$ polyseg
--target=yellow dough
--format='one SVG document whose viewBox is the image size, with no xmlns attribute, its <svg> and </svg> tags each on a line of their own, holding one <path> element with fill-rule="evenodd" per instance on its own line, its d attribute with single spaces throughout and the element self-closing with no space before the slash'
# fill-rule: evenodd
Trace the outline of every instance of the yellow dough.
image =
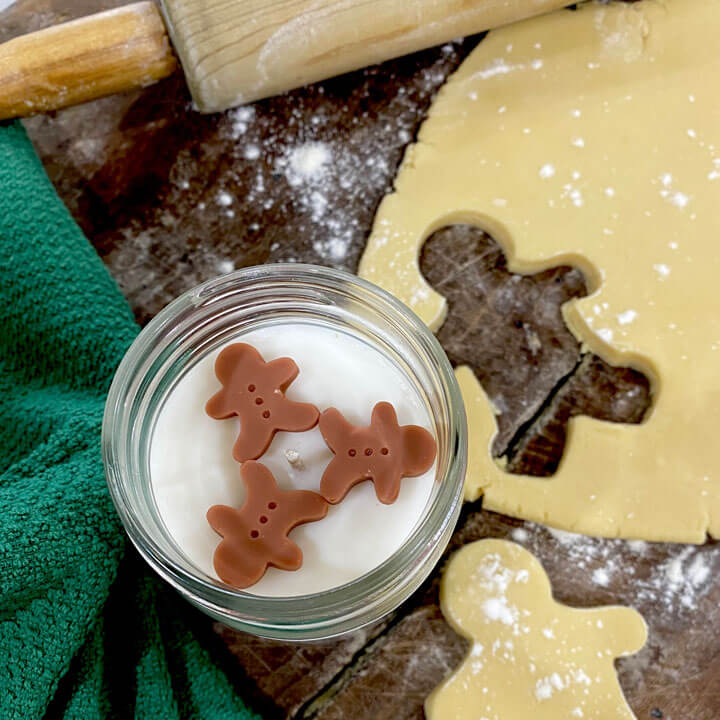
<svg viewBox="0 0 720 720">
<path fill-rule="evenodd" d="M 635 610 L 619 607 L 584 609 L 569 608 L 553 600 L 549 580 L 538 560 L 519 545 L 502 540 L 482 540 L 466 546 L 454 555 L 444 575 L 441 587 L 441 604 L 444 615 L 456 631 L 473 641 L 468 654 L 460 668 L 428 697 L 424 706 L 428 720 L 570 720 L 629 720 L 635 717 L 624 699 L 614 668 L 615 658 L 638 651 L 645 643 L 647 632 L 643 619 Z"/>
<path fill-rule="evenodd" d="M 492 460 L 489 449 L 495 425 L 486 396 L 468 368 L 458 370 L 470 419 L 471 464 L 465 496 L 472 500 L 484 493 L 487 508 L 581 533 L 703 543 L 707 533 L 720 537 L 720 243 L 720 1 L 714 0 L 645 1 L 634 4 L 589 4 L 496 30 L 484 39 L 440 92 L 414 146 L 410 147 L 397 178 L 395 192 L 382 201 L 359 273 L 396 294 L 436 330 L 444 318 L 445 302 L 421 277 L 417 257 L 424 240 L 439 227 L 458 222 L 473 223 L 488 231 L 506 249 L 511 271 L 530 273 L 569 262 L 584 271 L 591 295 L 563 306 L 565 318 L 574 335 L 610 363 L 633 366 L 648 375 L 653 385 L 653 407 L 643 425 L 618 425 L 583 417 L 572 420 L 562 463 L 552 479 L 507 475 Z"/>
</svg>

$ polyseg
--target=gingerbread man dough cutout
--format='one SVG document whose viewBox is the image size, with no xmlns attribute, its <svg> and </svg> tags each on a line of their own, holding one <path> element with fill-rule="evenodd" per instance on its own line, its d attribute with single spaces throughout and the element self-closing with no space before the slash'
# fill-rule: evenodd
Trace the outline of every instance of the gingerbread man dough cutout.
<svg viewBox="0 0 720 720">
<path fill-rule="evenodd" d="M 496 427 L 487 397 L 469 368 L 457 370 L 468 414 L 470 458 L 465 497 L 471 501 L 483 495 L 485 508 L 582 534 L 703 543 L 707 533 L 720 538 L 720 459 L 714 430 L 720 426 L 720 257 L 718 253 L 720 172 L 720 97 L 715 80 L 720 74 L 720 3 L 700 0 L 631 3 L 589 3 L 489 32 L 440 92 L 396 179 L 394 192 L 382 200 L 359 272 L 402 299 L 434 329 L 443 321 L 446 301 L 429 287 L 419 272 L 418 253 L 425 239 L 442 226 L 464 222 L 482 227 L 503 246 L 511 272 L 533 273 L 565 263 L 582 269 L 591 295 L 564 305 L 564 319 L 579 341 L 613 365 L 631 366 L 651 378 L 652 407 L 640 425 L 614 424 L 583 416 L 571 420 L 563 459 L 554 477 L 541 479 L 504 473 L 492 459 L 489 446 Z"/>
<path fill-rule="evenodd" d="M 402 478 L 417 476 L 427 471 L 433 464 L 436 452 L 436 441 L 426 429 L 416 425 L 400 426 L 393 406 L 386 402 L 379 402 L 373 409 L 369 427 L 360 427 L 351 425 L 337 409 L 331 408 L 322 413 L 319 423 L 320 430 L 328 446 L 335 455 L 323 474 L 321 481 L 321 494 L 332 504 L 339 503 L 355 484 L 367 480 L 373 481 L 378 500 L 385 504 L 392 504 L 398 497 Z"/>
<path fill-rule="evenodd" d="M 319 494 L 309 491 L 281 491 L 269 469 L 256 461 L 247 461 L 241 467 L 241 476 L 247 490 L 247 496 L 244 504 L 240 510 L 224 505 L 213 505 L 207 512 L 208 522 L 223 539 L 214 553 L 214 567 L 219 577 L 225 582 L 238 588 L 245 588 L 259 581 L 269 565 L 285 570 L 298 570 L 302 563 L 302 550 L 286 536 L 292 529 L 301 524 L 322 519 L 327 514 L 328 504 Z"/>
<path fill-rule="evenodd" d="M 636 717 L 628 706 L 618 682 L 614 666 L 615 658 L 639 651 L 647 639 L 647 630 L 643 618 L 633 609 L 618 607 L 577 609 L 564 606 L 553 599 L 549 580 L 538 560 L 518 544 L 493 539 L 479 541 L 463 547 L 451 559 L 441 584 L 441 604 L 444 615 L 455 630 L 473 642 L 464 663 L 427 698 L 425 708 L 428 720 L 477 720 L 481 718 L 508 720 L 630 720 Z"/>
<path fill-rule="evenodd" d="M 216 419 L 225 419 L 235 415 L 240 418 L 241 427 L 239 436 L 233 448 L 233 457 L 239 462 L 258 458 L 267 450 L 276 431 L 307 431 L 316 425 L 320 413 L 312 404 L 295 402 L 286 398 L 284 393 L 299 373 L 297 365 L 291 358 L 278 358 L 267 363 L 253 346 L 243 343 L 235 343 L 226 348 L 219 354 L 215 363 L 215 374 L 224 387 L 206 403 L 206 413 Z"/>
</svg>

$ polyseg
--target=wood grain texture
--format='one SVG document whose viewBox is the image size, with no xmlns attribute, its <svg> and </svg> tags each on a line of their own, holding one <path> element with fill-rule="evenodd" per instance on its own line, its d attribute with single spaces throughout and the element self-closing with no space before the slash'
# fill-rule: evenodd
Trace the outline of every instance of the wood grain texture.
<svg viewBox="0 0 720 720">
<path fill-rule="evenodd" d="M 417 0 L 408 3 L 397 0 L 245 0 L 238 2 L 223 0 L 163 0 L 163 9 L 196 105 L 201 112 L 211 112 L 253 101 L 359 68 L 560 7 L 569 4 L 567 0 Z"/>
<path fill-rule="evenodd" d="M 171 74 L 177 65 L 162 20 L 154 4 L 150 2 L 142 2 L 57 25 L 12 39 L 0 45 L 0 120 L 55 110 L 113 94 L 149 85 Z"/>
<path fill-rule="evenodd" d="M 227 269 L 265 261 L 306 261 L 354 269 L 378 203 L 391 184 L 397 164 L 437 89 L 475 44 L 468 40 L 349 75 L 216 117 L 188 113 L 184 80 L 178 76 L 153 87 L 25 122 L 56 188 L 101 255 L 143 324 L 178 293 Z M 512 470 L 544 474 L 561 456 L 563 419 L 568 411 L 612 416 L 632 423 L 647 407 L 643 380 L 599 364 L 592 356 L 583 357 L 558 323 L 560 302 L 584 291 L 582 275 L 565 267 L 532 284 L 506 272 L 497 246 L 473 229 L 454 227 L 440 231 L 424 249 L 423 271 L 448 297 L 454 309 L 440 335 L 446 350 L 472 363 L 488 392 L 506 399 L 495 453 L 509 453 Z M 550 531 L 487 512 L 477 503 L 465 507 L 448 552 L 476 539 L 492 536 L 519 540 L 543 561 L 559 600 L 586 607 L 617 602 L 637 606 L 648 622 L 651 640 L 640 655 L 620 661 L 620 680 L 640 720 L 716 720 L 720 713 L 720 544 L 697 548 L 650 544 L 638 552 L 624 541 L 592 540 L 570 543 Z M 460 661 L 467 645 L 446 625 L 435 602 L 442 563 L 428 581 L 385 625 L 326 644 L 294 645 L 264 641 L 218 626 L 237 676 L 257 684 L 266 718 L 341 718 L 347 720 L 422 718 L 422 700 Z M 19 32 L 76 12 L 83 0 L 22 0 L 0 19 L 0 37 L 10 27 Z M 290 183 L 282 162 L 298 147 L 317 142 L 330 149 L 332 160 L 322 183 L 308 187 Z M 676 585 L 665 579 L 678 567 L 691 568 L 700 556 L 710 571 L 707 579 L 696 587 L 686 576 Z M 308 189 L 327 200 L 322 213 L 307 203 Z M 328 251 L 339 238 L 344 242 L 341 256 Z M 231 206 L 219 203 L 223 192 L 232 197 Z"/>
<path fill-rule="evenodd" d="M 368 645 L 388 628 L 389 622 L 388 617 L 378 623 L 338 639 L 315 643 L 290 644 L 277 641 L 251 637 L 219 624 L 215 626 L 218 634 L 226 643 L 247 676 L 257 683 L 258 690 L 268 702 L 275 706 L 277 716 L 294 716 L 302 711 L 309 698 L 314 698 L 333 682 L 339 667 L 353 666 Z"/>
</svg>

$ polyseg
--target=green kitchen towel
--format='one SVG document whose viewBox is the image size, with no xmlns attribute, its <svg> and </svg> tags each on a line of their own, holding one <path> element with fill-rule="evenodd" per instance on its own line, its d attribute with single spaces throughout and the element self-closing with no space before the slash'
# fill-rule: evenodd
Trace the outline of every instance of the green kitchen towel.
<svg viewBox="0 0 720 720">
<path fill-rule="evenodd" d="M 54 191 L 20 124 L 0 125 L 0 477 L 0 719 L 58 717 L 91 719 L 103 717 L 245 719 L 257 717 L 242 701 L 228 677 L 212 658 L 212 625 L 152 575 L 127 541 L 106 488 L 100 449 L 101 424 L 105 396 L 117 364 L 138 331 L 129 308 L 116 285 Z"/>
</svg>

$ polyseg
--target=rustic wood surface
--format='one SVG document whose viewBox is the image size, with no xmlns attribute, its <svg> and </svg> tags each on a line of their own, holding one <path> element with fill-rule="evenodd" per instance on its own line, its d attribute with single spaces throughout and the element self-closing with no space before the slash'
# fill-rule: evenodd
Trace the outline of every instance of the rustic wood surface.
<svg viewBox="0 0 720 720">
<path fill-rule="evenodd" d="M 253 108 L 208 117 L 192 113 L 180 73 L 154 87 L 24 122 L 60 195 L 109 267 L 142 324 L 178 293 L 203 280 L 238 267 L 269 261 L 305 261 L 355 269 L 378 202 L 390 187 L 404 148 L 411 140 L 437 89 L 480 39 L 474 37 L 256 104 Z M 529 278 L 508 274 L 499 246 L 475 227 L 442 228 L 424 246 L 421 265 L 428 280 L 450 299 L 449 318 L 438 334 L 453 362 L 471 364 L 499 412 L 494 454 L 507 456 L 509 471 L 551 475 L 562 454 L 567 420 L 583 413 L 618 422 L 640 422 L 650 402 L 647 380 L 634 370 L 610 367 L 597 357 L 584 355 L 561 319 L 560 304 L 585 292 L 582 274 L 572 268 L 556 268 Z M 638 718 L 720 719 L 720 549 L 713 543 L 700 547 L 576 538 L 484 511 L 480 502 L 466 506 L 448 551 L 482 537 L 507 537 L 523 543 L 543 561 L 559 600 L 579 606 L 619 603 L 635 606 L 644 616 L 651 630 L 648 644 L 638 655 L 618 661 L 621 683 Z M 254 682 L 253 699 L 268 717 L 332 719 L 421 719 L 423 698 L 460 662 L 467 645 L 444 622 L 436 601 L 442 563 L 424 587 L 390 617 L 375 626 L 331 642 L 296 646 L 263 640 L 215 626 L 233 657 L 239 683 Z M 116 4 L 102 0 L 20 0 L 0 15 L 0 40 Z M 333 158 L 317 187 L 299 186 L 287 171 L 287 154 L 305 142 L 323 143 Z"/>
</svg>

